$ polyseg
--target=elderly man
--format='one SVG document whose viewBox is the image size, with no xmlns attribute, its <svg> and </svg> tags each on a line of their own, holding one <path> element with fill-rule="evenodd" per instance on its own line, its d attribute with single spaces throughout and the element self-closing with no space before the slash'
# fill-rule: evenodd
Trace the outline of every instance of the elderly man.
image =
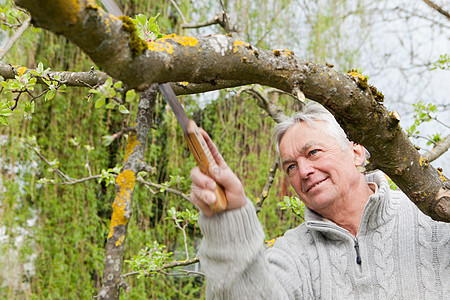
<svg viewBox="0 0 450 300">
<path fill-rule="evenodd" d="M 388 182 L 382 173 L 378 172 L 365 176 L 356 168 L 365 162 L 365 149 L 360 145 L 350 142 L 332 115 L 319 104 L 309 104 L 302 111 L 275 127 L 275 137 L 283 168 L 289 178 L 291 184 L 306 206 L 304 223 L 286 233 L 266 252 L 263 246 L 264 234 L 251 201 L 246 198 L 241 182 L 226 164 L 207 134 L 203 134 L 219 166 L 208 177 L 195 168 L 191 172 L 192 183 L 191 200 L 202 212 L 198 222 L 205 238 L 198 254 L 207 279 L 207 299 L 444 299 L 450 295 L 450 224 L 434 221 L 420 212 L 402 192 L 390 190 Z M 228 203 L 227 211 L 216 214 L 208 207 L 216 201 L 213 191 L 217 182 L 224 188 Z"/>
</svg>

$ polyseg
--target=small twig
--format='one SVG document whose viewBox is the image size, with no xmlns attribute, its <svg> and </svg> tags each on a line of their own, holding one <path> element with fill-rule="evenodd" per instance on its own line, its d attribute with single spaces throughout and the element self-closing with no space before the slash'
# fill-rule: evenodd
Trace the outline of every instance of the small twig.
<svg viewBox="0 0 450 300">
<path fill-rule="evenodd" d="M 151 276 L 150 272 L 159 272 L 163 270 L 178 267 L 191 265 L 199 262 L 200 261 L 198 257 L 194 257 L 194 258 L 181 261 L 174 261 L 167 263 L 163 264 L 160 268 L 146 272 L 145 276 Z M 138 270 L 133 272 L 127 273 L 123 275 L 123 278 L 134 275 L 138 275 L 139 274 Z"/>
<path fill-rule="evenodd" d="M 218 24 L 228 33 L 237 33 L 237 30 L 235 26 L 231 24 L 230 19 L 228 15 L 224 9 L 220 14 L 215 15 L 211 20 L 205 22 L 193 24 L 184 24 L 183 23 L 182 28 L 186 29 L 187 28 L 198 28 L 205 27 L 213 25 Z"/>
<path fill-rule="evenodd" d="M 441 7 L 429 0 L 423 0 L 426 4 L 446 17 L 450 20 L 450 13 L 446 11 Z"/>
<path fill-rule="evenodd" d="M 281 122 L 287 118 L 283 112 L 282 108 L 274 104 L 258 89 L 253 85 L 249 87 L 245 87 L 241 89 L 236 93 L 239 98 L 241 93 L 245 92 L 253 96 L 254 96 L 257 101 L 257 105 L 264 110 L 271 116 L 274 121 L 278 123 Z"/>
<path fill-rule="evenodd" d="M 141 170 L 150 174 L 153 174 L 155 172 L 155 168 L 147 164 L 143 163 L 142 162 Z"/>
<path fill-rule="evenodd" d="M 10 106 L 10 109 L 12 112 L 18 105 L 19 99 L 21 95 L 23 92 L 20 92 L 14 99 L 14 104 L 11 108 Z"/>
<path fill-rule="evenodd" d="M 31 16 L 28 16 L 19 28 L 7 42 L 3 49 L 0 49 L 0 61 L 12 47 L 13 45 L 21 36 L 28 27 L 30 23 L 31 19 Z"/>
<path fill-rule="evenodd" d="M 189 276 L 190 274 L 194 274 L 202 276 L 205 276 L 205 274 L 201 272 L 196 271 L 192 271 L 180 269 L 179 271 L 183 273 L 172 273 L 161 271 L 158 272 L 168 276 Z"/>
<path fill-rule="evenodd" d="M 35 96 L 27 89 L 22 92 L 26 92 L 29 96 L 30 95 L 32 99 L 31 98 L 31 102 L 32 102 L 37 99 L 39 98 L 49 91 L 51 90 L 47 88 L 48 89 L 46 89 L 42 92 Z"/>
<path fill-rule="evenodd" d="M 261 211 L 261 208 L 264 201 L 267 197 L 270 189 L 274 180 L 276 172 L 278 168 L 278 161 L 275 161 L 269 171 L 269 174 L 265 185 L 260 195 L 257 199 L 258 202 L 257 202 L 255 206 L 257 214 Z"/>
<path fill-rule="evenodd" d="M 297 213 L 293 207 L 291 207 L 291 209 L 292 213 L 296 215 L 296 216 L 301 218 L 303 222 L 304 220 L 304 218 L 301 214 Z"/>
<path fill-rule="evenodd" d="M 48 165 L 57 173 L 59 177 L 68 182 L 72 182 L 73 180 L 57 168 L 52 165 L 36 148 L 27 143 L 28 146 L 32 148 L 35 153 Z"/>
<path fill-rule="evenodd" d="M 76 184 L 95 179 L 102 178 L 102 175 L 93 175 L 88 177 L 77 179 L 72 178 L 66 175 L 58 169 L 53 166 L 46 160 L 44 156 L 43 156 L 34 149 L 33 149 L 43 161 L 53 168 L 57 170 L 65 181 L 57 183 L 49 182 L 49 184 L 62 185 L 71 185 Z M 160 184 L 154 183 L 143 179 L 139 177 L 135 180 L 141 183 L 146 187 L 154 194 L 157 194 L 148 187 L 150 186 L 156 187 L 160 189 L 164 187 L 166 191 L 181 197 L 189 202 L 189 196 L 178 190 L 173 189 Z"/>
<path fill-rule="evenodd" d="M 178 6 L 174 0 L 170 0 L 171 3 L 175 8 L 180 15 L 184 24 L 187 23 L 187 22 L 183 14 Z"/>
<path fill-rule="evenodd" d="M 190 29 L 206 27 L 217 24 L 219 24 L 219 19 L 218 14 L 211 19 L 211 20 L 199 23 L 193 24 L 182 24 L 182 28 L 185 29 Z"/>
<path fill-rule="evenodd" d="M 172 215 L 172 219 L 174 222 L 176 227 L 180 229 L 181 230 L 183 234 L 184 242 L 185 251 L 186 259 L 189 259 L 189 255 L 187 242 L 187 238 L 185 228 L 187 226 L 188 222 L 187 222 L 182 226 L 177 222 L 177 218 L 176 215 Z"/>
<path fill-rule="evenodd" d="M 91 89 L 95 89 L 99 86 L 101 85 L 99 84 L 95 84 L 97 85 L 93 86 L 82 80 L 77 79 L 76 82 L 78 82 L 84 84 L 85 86 L 90 88 Z"/>
<path fill-rule="evenodd" d="M 422 156 L 425 158 L 430 162 L 435 160 L 450 149 L 450 135 L 447 135 L 447 137 L 435 144 L 434 148 Z"/>
<path fill-rule="evenodd" d="M 92 176 L 92 174 L 89 163 L 88 151 L 86 151 L 85 156 L 86 156 L 86 160 L 87 160 L 86 166 L 88 170 L 89 176 Z"/>
<path fill-rule="evenodd" d="M 30 102 L 34 102 L 37 99 L 41 97 L 45 94 L 50 91 L 50 88 L 46 88 L 46 89 L 37 95 L 34 95 L 29 89 L 19 90 L 14 90 L 10 91 L 13 93 L 17 93 L 17 95 L 14 99 L 14 105 L 9 109 L 12 111 L 16 109 L 18 105 L 20 97 L 24 93 L 28 94 L 31 98 Z M 48 81 L 53 81 L 57 82 L 57 84 L 54 90 L 58 90 L 62 85 L 66 83 L 66 81 L 62 81 L 54 78 L 50 76 L 48 77 L 43 77 L 32 75 L 33 77 L 38 78 L 40 78 L 47 86 L 49 85 L 45 82 Z"/>
<path fill-rule="evenodd" d="M 159 189 L 164 188 L 165 190 L 166 191 L 174 194 L 179 196 L 188 201 L 190 201 L 189 195 L 187 195 L 180 191 L 166 186 L 148 181 L 142 180 L 144 179 L 137 178 L 137 181 L 145 185 L 153 186 L 154 187 Z"/>
<path fill-rule="evenodd" d="M 449 126 L 441 121 L 436 117 L 432 117 L 430 118 L 442 125 L 449 129 L 450 129 L 450 126 Z"/>
<path fill-rule="evenodd" d="M 414 134 L 415 135 L 411 135 L 411 137 L 417 139 L 421 138 L 427 140 L 427 141 L 432 143 L 435 144 L 437 143 L 435 142 L 431 139 L 428 137 L 422 135 Z"/>
<path fill-rule="evenodd" d="M 113 141 L 119 138 L 125 134 L 131 131 L 132 131 L 136 132 L 136 128 L 131 126 L 123 126 L 121 130 L 119 132 L 115 133 L 112 135 L 111 136 L 113 140 Z"/>
</svg>

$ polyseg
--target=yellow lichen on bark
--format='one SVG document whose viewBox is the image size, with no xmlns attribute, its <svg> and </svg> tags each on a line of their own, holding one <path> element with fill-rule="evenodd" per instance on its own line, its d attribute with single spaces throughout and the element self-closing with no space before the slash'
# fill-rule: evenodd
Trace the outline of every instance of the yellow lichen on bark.
<svg viewBox="0 0 450 300">
<path fill-rule="evenodd" d="M 137 139 L 137 136 L 135 132 L 131 132 L 131 133 L 128 138 L 127 146 L 126 147 L 126 151 L 124 159 L 125 163 L 127 161 L 131 153 L 133 153 L 134 150 L 136 146 L 140 145 L 140 143 Z"/>
<path fill-rule="evenodd" d="M 193 47 L 194 46 L 198 43 L 198 41 L 197 39 L 193 37 L 189 37 L 179 36 L 175 34 L 170 34 L 164 37 L 157 41 L 171 39 L 180 44 L 180 45 Z"/>
<path fill-rule="evenodd" d="M 428 160 L 425 158 L 424 157 L 420 157 L 419 160 L 419 165 L 422 166 L 428 166 Z"/>
<path fill-rule="evenodd" d="M 361 80 L 365 80 L 366 78 L 361 74 L 357 72 L 353 71 L 349 72 L 347 74 L 360 79 Z"/>
<path fill-rule="evenodd" d="M 293 56 L 294 54 L 293 52 L 286 48 L 283 48 L 282 51 L 284 55 L 289 56 Z"/>
<path fill-rule="evenodd" d="M 104 20 L 105 24 L 106 29 L 107 27 L 106 33 L 109 33 L 107 34 L 111 33 L 111 25 L 109 19 L 106 19 Z"/>
<path fill-rule="evenodd" d="M 127 211 L 127 205 L 130 204 L 130 200 L 131 194 L 134 189 L 136 176 L 134 172 L 130 170 L 126 170 L 121 172 L 116 179 L 116 183 L 119 188 L 114 201 L 113 205 L 113 210 L 108 238 L 108 239 L 113 236 L 115 226 L 124 225 L 128 224 L 129 216 L 130 212 Z"/>
<path fill-rule="evenodd" d="M 437 170 L 439 174 L 440 181 L 443 182 L 447 181 L 447 179 L 446 178 L 440 170 Z"/>
<path fill-rule="evenodd" d="M 24 75 L 27 70 L 27 68 L 25 67 L 20 67 L 17 69 L 17 73 L 19 77 L 20 76 Z"/>
<path fill-rule="evenodd" d="M 117 241 L 116 241 L 115 245 L 116 247 L 122 245 L 122 244 L 125 239 L 125 235 L 121 235 Z"/>
<path fill-rule="evenodd" d="M 158 40 L 158 41 L 149 42 L 148 45 L 148 50 L 156 52 L 166 51 L 167 53 L 172 54 L 173 52 L 173 47 L 170 43 L 161 41 L 162 40 Z"/>
<path fill-rule="evenodd" d="M 248 49 L 249 45 L 247 42 L 245 42 L 236 40 L 233 45 L 234 46 L 233 49 L 233 53 L 235 53 L 239 50 L 238 47 L 240 48 L 243 47 L 247 47 Z"/>
<path fill-rule="evenodd" d="M 183 46 L 187 47 L 185 46 L 193 47 L 197 45 L 198 41 L 196 38 L 192 37 L 187 37 L 179 36 L 175 34 L 170 34 L 156 41 L 153 41 L 148 43 L 148 50 L 158 52 L 162 51 L 166 51 L 167 53 L 172 54 L 173 52 L 173 45 L 168 42 L 168 40 L 172 40 Z"/>
<path fill-rule="evenodd" d="M 365 89 L 368 87 L 368 82 L 367 84 L 368 78 L 359 73 L 354 70 L 349 70 L 346 74 L 351 76 L 352 79 L 356 82 L 359 87 Z"/>
<path fill-rule="evenodd" d="M 73 24 L 74 23 L 78 22 L 78 13 L 80 9 L 79 3 L 78 0 L 74 0 L 67 2 L 69 1 L 63 0 L 55 0 L 57 1 L 53 1 L 53 6 L 55 9 L 56 7 L 59 12 L 59 16 L 63 19 Z"/>
</svg>

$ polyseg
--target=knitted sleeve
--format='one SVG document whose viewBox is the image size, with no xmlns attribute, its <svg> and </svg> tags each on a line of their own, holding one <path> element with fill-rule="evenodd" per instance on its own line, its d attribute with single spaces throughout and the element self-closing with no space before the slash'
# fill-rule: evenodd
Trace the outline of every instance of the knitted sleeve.
<svg viewBox="0 0 450 300">
<path fill-rule="evenodd" d="M 204 236 L 198 255 L 200 259 L 201 267 L 205 273 L 207 281 L 206 292 L 207 299 L 295 299 L 299 298 L 298 292 L 286 290 L 285 284 L 290 283 L 289 276 L 294 272 L 295 264 L 289 263 L 289 258 L 279 253 L 272 255 L 271 262 L 266 258 L 263 244 L 264 236 L 262 227 L 257 217 L 252 202 L 248 201 L 247 205 L 239 209 L 226 212 L 211 218 L 199 216 L 199 224 Z"/>
</svg>

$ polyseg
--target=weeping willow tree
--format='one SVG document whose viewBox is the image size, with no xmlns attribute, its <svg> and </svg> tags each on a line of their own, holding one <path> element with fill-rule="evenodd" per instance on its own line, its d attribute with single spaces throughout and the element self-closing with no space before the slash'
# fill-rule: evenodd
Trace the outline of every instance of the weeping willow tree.
<svg viewBox="0 0 450 300">
<path fill-rule="evenodd" d="M 152 84 L 169 81 L 185 105 L 188 115 L 209 132 L 231 167 L 243 181 L 248 196 L 261 205 L 259 216 L 268 237 L 276 237 L 302 220 L 280 208 L 290 208 L 292 192 L 288 189 L 283 174 L 274 174 L 273 163 L 277 159 L 270 140 L 270 129 L 283 109 L 287 112 L 297 109 L 302 96 L 321 102 L 334 113 L 352 139 L 362 143 L 372 152 L 374 165 L 384 170 L 402 187 L 406 185 L 411 193 L 422 192 L 416 198 L 425 210 L 439 219 L 448 220 L 448 197 L 443 187 L 444 175 L 430 166 L 401 133 L 396 115 L 383 108 L 375 91 L 359 73 L 342 74 L 325 65 L 299 60 L 292 51 L 281 48 L 294 46 L 297 33 L 293 26 L 295 17 L 282 19 L 279 14 L 293 15 L 290 1 L 226 1 L 218 3 L 180 1 L 122 1 L 121 7 L 127 16 L 162 14 L 157 19 L 161 34 L 178 33 L 167 37 L 152 36 L 149 45 L 136 36 L 131 19 L 113 17 L 92 1 L 54 2 L 15 1 L 29 11 L 34 27 L 27 29 L 0 63 L 0 74 L 5 82 L 1 91 L 3 115 L 9 124 L 0 128 L 1 162 L 1 223 L 6 238 L 1 245 L 3 278 L 0 291 L 3 298 L 84 298 L 95 296 L 117 298 L 122 288 L 122 298 L 197 299 L 203 296 L 203 277 L 197 270 L 194 257 L 201 235 L 195 224 L 195 212 L 186 199 L 189 191 L 189 170 L 195 165 L 176 120 Z M 321 63 L 331 60 L 339 64 L 342 71 L 354 65 L 358 55 L 358 47 L 345 45 L 345 32 L 339 28 L 346 1 L 331 1 L 315 7 L 304 0 L 306 43 L 297 55 Z M 18 13 L 11 2 L 4 2 L 4 28 L 13 35 L 17 27 L 26 24 L 28 13 Z M 428 206 L 421 186 L 409 185 L 418 176 L 423 177 L 433 205 L 438 193 L 441 206 Z M 369 113 L 378 115 L 373 121 L 386 127 L 386 136 L 379 132 L 371 132 L 366 120 Z M 364 31 L 364 7 L 358 7 L 358 30 Z M 349 86 L 347 91 L 329 84 L 336 78 Z M 381 135 L 380 141 L 371 144 L 366 141 L 373 134 Z M 229 33 L 225 35 L 191 38 L 182 36 Z M 31 95 L 19 95 L 15 92 L 24 85 Z M 387 142 L 393 145 L 390 153 L 381 152 Z M 23 85 L 10 88 L 16 75 Z M 122 210 L 119 205 L 126 197 L 130 206 Z M 267 190 L 268 177 L 275 177 L 272 188 Z M 289 201 L 280 207 L 276 204 L 286 195 Z M 188 94 L 223 89 L 207 95 Z M 245 84 L 260 84 L 278 88 L 263 90 L 260 85 Z M 417 169 L 405 168 L 412 160 Z M 215 24 L 213 28 L 200 26 L 201 23 Z M 13 116 L 7 111 L 17 103 Z M 399 147 L 407 159 L 399 156 Z M 224 9 L 228 12 L 228 16 L 219 12 Z"/>
</svg>

